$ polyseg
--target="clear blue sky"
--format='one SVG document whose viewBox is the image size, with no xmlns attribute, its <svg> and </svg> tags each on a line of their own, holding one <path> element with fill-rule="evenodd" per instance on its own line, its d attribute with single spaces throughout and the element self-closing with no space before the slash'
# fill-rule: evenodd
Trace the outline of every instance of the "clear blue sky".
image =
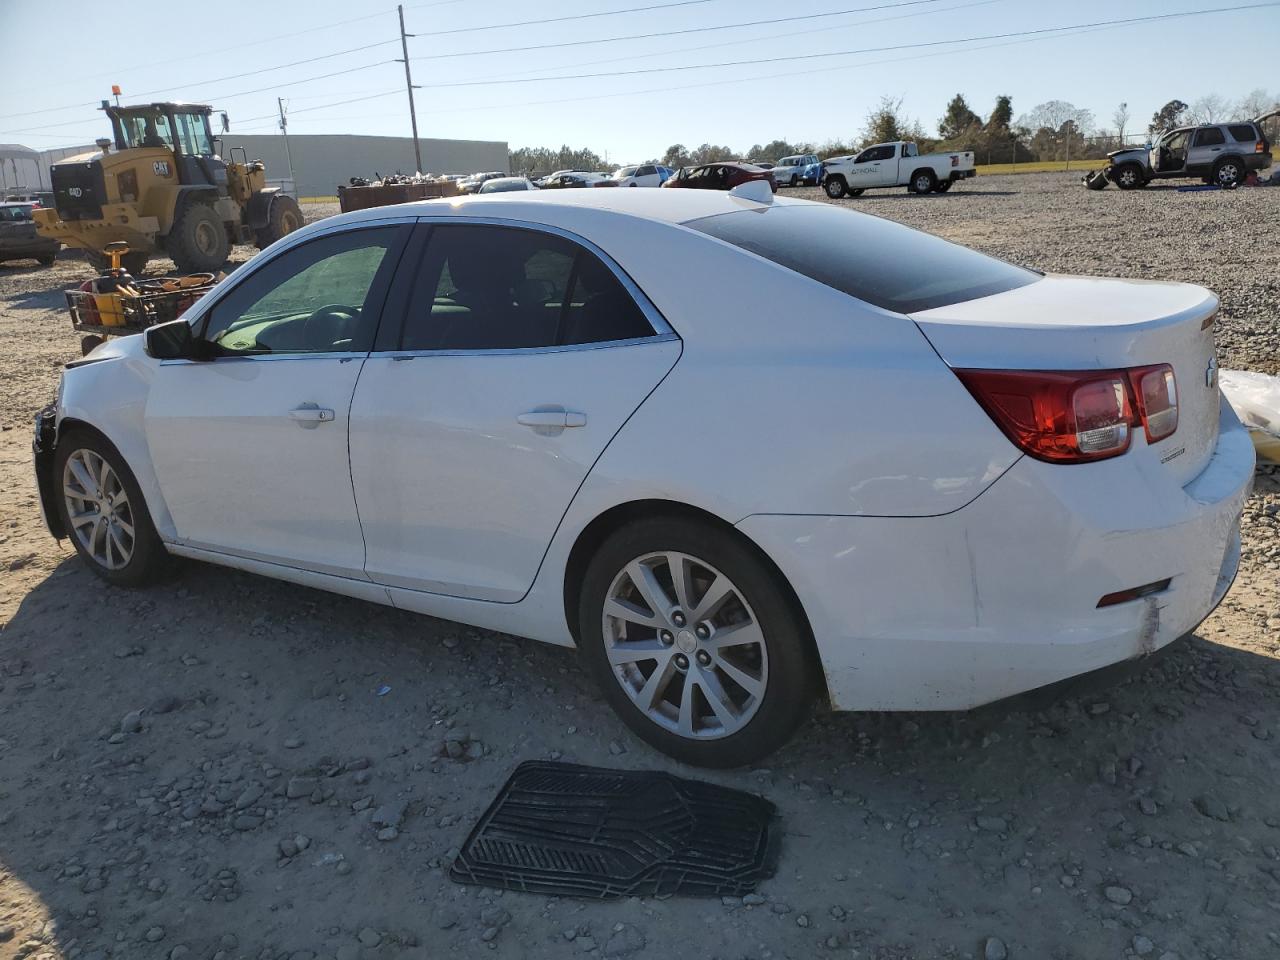
<svg viewBox="0 0 1280 960">
<path fill-rule="evenodd" d="M 1275 41 L 1280 37 L 1280 7 L 1079 32 L 1031 41 L 1018 39 L 677 71 L 536 81 L 531 78 L 781 58 L 941 41 L 1233 5 L 1233 0 L 1075 0 L 1071 4 L 1007 0 L 901 0 L 699 0 L 680 6 L 550 24 L 544 19 L 661 4 L 672 0 L 593 0 L 564 4 L 487 0 L 405 3 L 421 136 L 507 140 L 511 146 L 589 146 L 618 163 L 660 156 L 669 144 L 725 143 L 740 151 L 777 137 L 815 142 L 856 136 L 869 109 L 885 94 L 904 97 L 904 112 L 933 130 L 949 98 L 958 91 L 984 116 L 999 93 L 1013 96 L 1015 117 L 1045 100 L 1062 99 L 1089 110 L 1108 128 L 1117 102 L 1128 101 L 1133 129 L 1143 128 L 1154 110 L 1174 96 L 1189 102 L 1211 92 L 1233 99 L 1261 86 L 1279 92 Z M 221 0 L 217 3 L 160 3 L 150 0 L 0 0 L 0 22 L 9 41 L 0 62 L 0 140 L 41 148 L 90 143 L 107 129 L 94 105 L 121 83 L 124 102 L 169 99 L 208 102 L 230 113 L 233 132 L 273 133 L 277 95 L 287 99 L 291 133 L 410 134 L 402 64 L 394 4 L 322 0 Z M 859 8 L 865 11 L 791 22 L 519 52 L 479 52 L 793 17 Z M 129 28 L 170 38 L 130 49 Z M 457 87 L 490 79 L 516 82 Z M 268 69 L 319 56 L 315 62 Z"/>
</svg>

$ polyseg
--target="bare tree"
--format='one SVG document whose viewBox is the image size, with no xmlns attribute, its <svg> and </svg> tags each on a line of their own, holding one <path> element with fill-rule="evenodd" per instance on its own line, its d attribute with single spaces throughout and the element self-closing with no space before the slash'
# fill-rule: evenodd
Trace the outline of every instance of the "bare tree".
<svg viewBox="0 0 1280 960">
<path fill-rule="evenodd" d="M 1230 115 L 1231 119 L 1242 120 L 1249 120 L 1254 119 L 1274 109 L 1280 108 L 1280 95 L 1273 95 L 1261 88 L 1256 88 L 1248 93 L 1237 102 Z"/>
<path fill-rule="evenodd" d="M 1116 135 L 1118 142 L 1123 146 L 1126 129 L 1130 115 L 1127 102 L 1122 102 L 1116 107 L 1112 118 L 1116 128 Z"/>
<path fill-rule="evenodd" d="M 1197 124 L 1211 124 L 1225 119 L 1231 110 L 1231 103 L 1223 97 L 1215 93 L 1210 93 L 1192 102 L 1188 111 L 1188 118 L 1190 122 Z"/>
<path fill-rule="evenodd" d="M 1069 122 L 1078 134 L 1087 135 L 1095 128 L 1095 118 L 1091 111 L 1076 106 L 1066 101 L 1052 100 L 1038 105 L 1027 114 L 1018 119 L 1017 125 L 1034 131 L 1045 129 L 1053 131 L 1061 130 Z"/>
</svg>

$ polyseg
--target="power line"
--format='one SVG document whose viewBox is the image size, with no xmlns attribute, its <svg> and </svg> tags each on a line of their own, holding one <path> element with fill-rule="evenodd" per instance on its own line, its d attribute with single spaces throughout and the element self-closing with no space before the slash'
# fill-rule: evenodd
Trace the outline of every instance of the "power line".
<svg viewBox="0 0 1280 960">
<path fill-rule="evenodd" d="M 777 40 L 820 32 L 825 32 L 901 20 L 921 16 L 931 16 L 962 9 L 1002 2 L 1007 0 L 973 0 L 953 6 L 906 13 L 839 24 L 831 24 L 783 33 L 771 33 L 767 35 L 663 51 L 579 62 L 576 67 L 590 66 L 602 63 L 614 63 L 652 58 Z M 524 77 L 541 71 L 534 69 L 491 75 L 477 79 L 491 79 L 513 77 Z"/>
<path fill-rule="evenodd" d="M 415 59 L 437 60 L 464 57 L 594 45 L 633 40 L 652 39 L 757 26 L 772 25 L 825 18 L 906 6 L 914 6 L 937 3 L 942 0 L 903 0 L 897 2 L 818 13 L 705 26 L 620 36 L 474 51 L 439 54 Z"/>
<path fill-rule="evenodd" d="M 675 0 L 671 2 L 643 6 L 541 19 L 458 28 L 441 31 L 436 31 L 423 35 L 435 37 L 465 33 L 529 26 L 537 26 L 613 16 L 623 14 L 691 6 L 720 1 L 721 0 Z"/>
<path fill-rule="evenodd" d="M 182 56 L 160 61 L 149 61 L 144 65 L 115 69 L 111 71 L 58 82 L 45 86 L 58 87 L 104 78 L 116 78 L 123 74 L 135 73 L 141 70 L 152 70 L 157 67 L 223 54 L 280 40 L 291 40 L 298 36 L 364 21 L 394 12 L 394 8 L 386 8 L 377 12 L 297 30 L 284 34 L 248 41 L 231 46 L 214 50 L 194 50 Z M 42 113 L 82 106 L 95 107 L 96 103 L 71 105 L 20 114 L 9 114 L 8 117 L 28 115 L 32 113 Z M 438 4 L 422 4 L 426 7 L 444 5 Z M 451 3 L 459 0 L 446 0 Z"/>
<path fill-rule="evenodd" d="M 761 58 L 705 64 L 691 64 L 620 71 L 612 71 L 502 80 L 479 80 L 431 84 L 431 89 L 438 89 L 552 81 L 594 79 L 668 72 L 679 72 L 735 66 L 752 66 L 775 63 L 802 61 L 844 56 L 1030 36 L 1041 35 L 1090 27 L 1118 26 L 1280 6 L 1280 1 L 1270 2 L 1113 20 L 953 39 L 881 46 L 842 51 Z"/>
</svg>

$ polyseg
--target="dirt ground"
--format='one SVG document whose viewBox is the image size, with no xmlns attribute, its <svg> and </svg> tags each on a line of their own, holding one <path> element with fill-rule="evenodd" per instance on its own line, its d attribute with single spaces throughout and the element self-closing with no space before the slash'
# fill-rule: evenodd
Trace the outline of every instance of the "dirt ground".
<svg viewBox="0 0 1280 960">
<path fill-rule="evenodd" d="M 0 273 L 0 958 L 372 960 L 450 956 L 781 958 L 1119 958 L 1255 960 L 1280 954 L 1280 475 L 1262 468 L 1244 518 L 1244 559 L 1234 591 L 1195 636 L 1122 673 L 966 714 L 820 714 L 763 769 L 702 774 L 680 768 L 636 741 L 606 707 L 570 652 L 208 566 L 188 564 L 165 586 L 133 592 L 107 588 L 43 530 L 30 471 L 30 416 L 53 397 L 61 364 L 79 354 L 61 294 L 90 270 L 70 257 L 50 269 L 10 263 Z M 676 771 L 763 794 L 780 806 L 785 836 L 778 875 L 747 900 L 646 899 L 592 903 L 455 886 L 446 869 L 471 824 L 518 762 L 538 758 Z M 1186 195 L 1172 190 L 1086 193 L 1071 175 L 983 177 L 944 196 L 869 195 L 848 203 L 1047 270 L 1206 282 L 1224 297 L 1219 334 L 1222 366 L 1277 372 L 1280 361 L 1280 188 Z M 470 747 L 450 760 L 447 739 Z"/>
</svg>

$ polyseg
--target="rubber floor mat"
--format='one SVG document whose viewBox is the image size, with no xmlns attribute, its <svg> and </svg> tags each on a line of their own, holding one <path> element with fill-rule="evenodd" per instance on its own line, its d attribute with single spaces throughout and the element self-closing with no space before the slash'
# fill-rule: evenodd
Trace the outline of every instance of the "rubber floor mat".
<svg viewBox="0 0 1280 960">
<path fill-rule="evenodd" d="M 455 881 L 513 890 L 599 899 L 638 895 L 741 896 L 752 891 L 760 881 L 774 875 L 779 837 L 775 805 L 759 796 L 657 772 L 622 771 L 533 760 L 519 765 L 468 837 L 449 874 Z"/>
</svg>

